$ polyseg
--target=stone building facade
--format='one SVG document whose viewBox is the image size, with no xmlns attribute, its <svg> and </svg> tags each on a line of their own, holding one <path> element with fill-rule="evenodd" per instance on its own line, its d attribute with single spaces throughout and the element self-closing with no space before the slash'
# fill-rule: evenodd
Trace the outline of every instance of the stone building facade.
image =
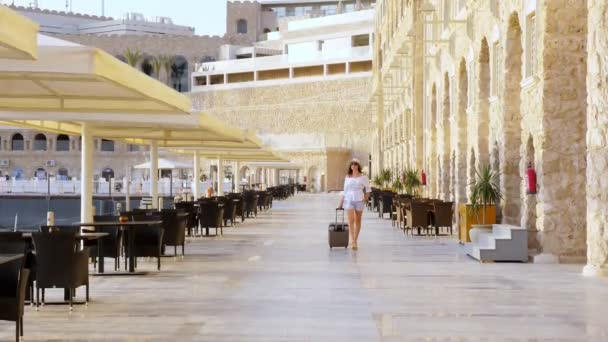
<svg viewBox="0 0 608 342">
<path fill-rule="evenodd" d="M 211 113 L 227 123 L 255 132 L 278 151 L 283 157 L 300 166 L 298 181 L 310 185 L 315 184 L 315 191 L 341 190 L 344 176 L 349 158 L 356 157 L 360 159 L 363 165 L 367 165 L 370 150 L 368 140 L 371 130 L 369 124 L 371 117 L 368 101 L 369 83 L 369 73 L 363 73 L 359 76 L 353 75 L 347 78 L 320 81 L 315 79 L 300 82 L 277 85 L 241 87 L 232 89 L 205 91 L 190 94 L 194 107 L 199 110 Z"/>
<path fill-rule="evenodd" d="M 499 221 L 528 228 L 529 248 L 536 261 L 580 262 L 587 259 L 593 270 L 605 267 L 608 255 L 606 232 L 607 210 L 604 181 L 606 170 L 606 94 L 606 32 L 605 3 L 601 1 L 533 0 L 496 1 L 450 1 L 386 0 L 378 3 L 372 101 L 377 125 L 373 141 L 374 170 L 389 167 L 397 170 L 409 167 L 428 174 L 427 196 L 462 203 L 468 202 L 475 169 L 488 164 L 498 173 L 504 197 L 499 207 Z M 525 173 L 528 167 L 535 169 L 538 180 L 538 194 L 526 194 Z"/>
<path fill-rule="evenodd" d="M 7 165 L 0 165 L 0 177 L 6 177 L 26 180 L 36 177 L 41 178 L 49 176 L 59 179 L 79 178 L 81 165 L 80 150 L 80 137 L 35 132 L 37 131 L 8 127 L 3 127 L 0 131 L 0 161 L 6 161 Z M 146 161 L 148 155 L 146 146 L 136 146 L 108 140 L 95 139 L 94 178 L 104 177 L 110 172 L 113 178 L 120 179 L 127 176 L 129 168 Z M 136 178 L 142 176 L 136 171 L 130 175 Z"/>
</svg>

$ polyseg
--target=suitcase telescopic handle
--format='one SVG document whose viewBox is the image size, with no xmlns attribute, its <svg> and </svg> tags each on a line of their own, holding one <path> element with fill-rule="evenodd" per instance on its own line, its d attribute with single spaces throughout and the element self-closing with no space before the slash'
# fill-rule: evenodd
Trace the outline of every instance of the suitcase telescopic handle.
<svg viewBox="0 0 608 342">
<path fill-rule="evenodd" d="M 335 222 L 338 223 L 338 212 L 341 212 L 342 214 L 342 219 L 341 223 L 345 223 L 345 209 L 343 208 L 336 208 L 335 217 Z"/>
</svg>

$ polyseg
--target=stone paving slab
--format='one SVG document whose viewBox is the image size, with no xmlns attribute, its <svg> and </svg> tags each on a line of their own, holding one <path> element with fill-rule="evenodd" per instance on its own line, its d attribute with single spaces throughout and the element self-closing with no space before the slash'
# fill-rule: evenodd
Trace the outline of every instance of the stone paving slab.
<svg viewBox="0 0 608 342">
<path fill-rule="evenodd" d="M 608 280 L 580 276 L 582 265 L 549 265 L 508 263 L 480 264 L 467 256 L 455 237 L 406 237 L 387 220 L 380 220 L 376 214 L 365 212 L 359 250 L 329 249 L 327 245 L 327 227 L 338 199 L 337 195 L 300 194 L 286 201 L 275 202 L 272 210 L 233 228 L 226 228 L 224 237 L 188 239 L 185 258 L 164 258 L 162 272 L 155 272 L 155 261 L 140 260 L 139 267 L 152 273 L 143 277 L 91 277 L 92 301 L 88 307 L 77 306 L 71 314 L 65 306 L 45 306 L 38 312 L 27 306 L 25 318 L 25 336 L 28 341 L 284 341 L 292 342 L 309 341 L 529 341 L 608 341 Z M 0 321 L 0 341 L 14 339 L 14 323 Z M 62 291 L 49 289 L 46 300 L 61 299 Z"/>
</svg>

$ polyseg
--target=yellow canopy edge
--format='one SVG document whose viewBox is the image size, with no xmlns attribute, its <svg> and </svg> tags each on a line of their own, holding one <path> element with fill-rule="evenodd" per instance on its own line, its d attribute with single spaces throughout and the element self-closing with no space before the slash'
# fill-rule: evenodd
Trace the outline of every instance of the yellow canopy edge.
<svg viewBox="0 0 608 342">
<path fill-rule="evenodd" d="M 37 45 L 37 34 L 39 29 L 39 25 L 3 5 L 0 5 L 0 58 L 7 59 L 20 59 L 33 60 L 37 59 L 38 54 Z"/>
</svg>

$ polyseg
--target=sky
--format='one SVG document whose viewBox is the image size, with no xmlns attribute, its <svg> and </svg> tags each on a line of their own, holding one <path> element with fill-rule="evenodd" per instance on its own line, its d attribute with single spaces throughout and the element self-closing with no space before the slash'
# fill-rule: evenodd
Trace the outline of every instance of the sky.
<svg viewBox="0 0 608 342">
<path fill-rule="evenodd" d="M 120 19 L 128 12 L 135 12 L 143 14 L 147 18 L 152 20 L 157 16 L 171 17 L 174 24 L 195 27 L 196 35 L 224 35 L 226 28 L 226 0 L 105 0 L 105 15 Z M 102 0 L 38 0 L 38 5 L 40 9 L 66 10 L 66 3 L 71 4 L 73 12 L 95 15 L 101 15 Z M 2 4 L 14 4 L 20 6 L 27 6 L 35 0 L 0 0 Z"/>
</svg>

